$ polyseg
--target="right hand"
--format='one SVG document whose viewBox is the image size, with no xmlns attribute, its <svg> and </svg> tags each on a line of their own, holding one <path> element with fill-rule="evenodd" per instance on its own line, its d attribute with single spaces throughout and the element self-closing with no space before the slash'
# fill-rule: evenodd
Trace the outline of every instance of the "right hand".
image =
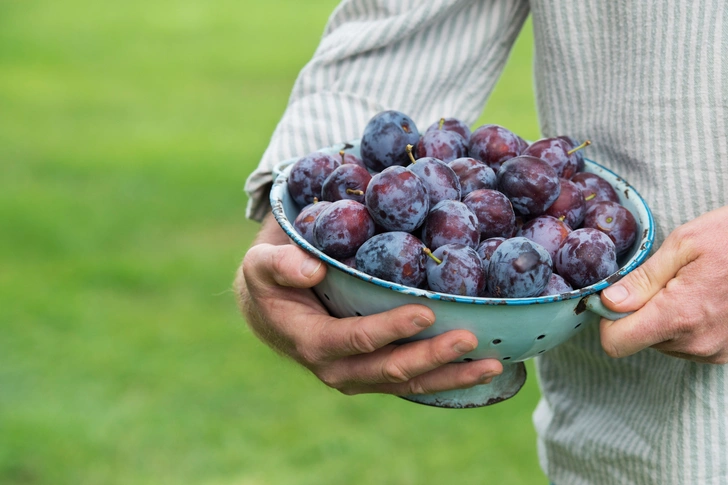
<svg viewBox="0 0 728 485">
<path fill-rule="evenodd" d="M 429 394 L 441 391 L 466 388 L 486 383 L 503 371 L 501 363 L 493 358 L 465 363 L 451 363 L 477 346 L 476 336 L 465 330 L 454 330 L 429 339 L 398 345 L 393 342 L 416 334 L 434 323 L 434 312 L 423 305 L 407 305 L 376 315 L 340 319 L 330 316 L 311 289 L 324 278 L 327 266 L 292 244 L 276 245 L 262 243 L 253 246 L 247 253 L 237 274 L 236 285 L 242 312 L 253 331 L 267 344 L 306 367 L 327 385 L 347 395 L 363 393 L 386 393 L 398 395 Z"/>
</svg>

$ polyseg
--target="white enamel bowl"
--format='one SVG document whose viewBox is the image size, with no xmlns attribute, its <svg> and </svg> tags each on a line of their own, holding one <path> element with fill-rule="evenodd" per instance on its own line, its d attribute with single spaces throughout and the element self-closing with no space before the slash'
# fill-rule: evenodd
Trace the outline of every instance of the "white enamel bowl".
<svg viewBox="0 0 728 485">
<path fill-rule="evenodd" d="M 622 316 L 609 311 L 601 303 L 598 292 L 623 277 L 646 259 L 654 240 L 654 225 L 650 209 L 637 191 L 615 173 L 590 160 L 586 160 L 586 171 L 594 173 L 609 181 L 619 194 L 620 201 L 635 217 L 638 227 L 638 237 L 632 248 L 620 257 L 618 272 L 586 288 L 554 296 L 511 299 L 462 297 L 408 287 L 375 278 L 347 266 L 321 252 L 301 237 L 294 229 L 292 223 L 300 209 L 287 192 L 287 177 L 294 159 L 278 164 L 270 198 L 274 217 L 293 242 L 325 262 L 329 267 L 325 279 L 313 289 L 331 314 L 338 317 L 373 314 L 411 303 L 422 304 L 432 309 L 436 316 L 436 323 L 410 340 L 424 339 L 455 329 L 466 329 L 476 334 L 479 344 L 476 349 L 462 357 L 460 361 L 489 358 L 499 359 L 504 365 L 504 372 L 489 384 L 467 389 L 422 396 L 406 396 L 409 400 L 434 406 L 460 408 L 489 405 L 511 397 L 522 387 L 526 376 L 523 361 L 543 354 L 571 337 L 588 325 L 596 324 L 602 315 L 613 320 Z M 344 148 L 358 155 L 358 141 L 321 150 L 334 155 Z"/>
</svg>

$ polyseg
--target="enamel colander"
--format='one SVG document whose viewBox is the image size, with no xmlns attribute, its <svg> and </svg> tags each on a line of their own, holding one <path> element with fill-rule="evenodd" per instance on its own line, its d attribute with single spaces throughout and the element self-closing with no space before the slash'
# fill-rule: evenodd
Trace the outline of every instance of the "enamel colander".
<svg viewBox="0 0 728 485">
<path fill-rule="evenodd" d="M 510 299 L 462 297 L 408 287 L 379 279 L 352 268 L 324 254 L 301 237 L 292 224 L 300 209 L 287 192 L 287 178 L 294 160 L 289 160 L 277 165 L 270 200 L 275 218 L 293 242 L 328 265 L 327 277 L 313 289 L 332 316 L 343 317 L 373 314 L 411 303 L 427 305 L 436 314 L 436 323 L 405 342 L 428 338 L 455 329 L 465 329 L 475 333 L 479 343 L 476 349 L 460 358 L 460 362 L 494 357 L 502 362 L 505 371 L 489 384 L 478 385 L 469 389 L 449 391 L 428 395 L 403 396 L 410 401 L 440 407 L 459 408 L 484 406 L 500 402 L 515 395 L 525 382 L 526 376 L 524 361 L 539 356 L 570 338 L 587 326 L 596 324 L 602 316 L 613 320 L 623 316 L 609 311 L 601 303 L 599 292 L 631 271 L 646 259 L 654 240 L 654 226 L 651 212 L 642 197 L 624 179 L 594 161 L 586 160 L 586 171 L 597 174 L 611 183 L 620 197 L 620 202 L 636 217 L 638 236 L 631 249 L 620 256 L 618 272 L 588 287 L 555 296 Z M 344 148 L 358 156 L 358 140 L 320 150 L 335 155 Z"/>
</svg>

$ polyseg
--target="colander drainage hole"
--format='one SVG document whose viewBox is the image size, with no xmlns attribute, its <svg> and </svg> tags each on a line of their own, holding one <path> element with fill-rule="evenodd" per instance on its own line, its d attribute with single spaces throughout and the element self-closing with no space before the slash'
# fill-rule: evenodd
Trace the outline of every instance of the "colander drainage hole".
<svg viewBox="0 0 728 485">
<path fill-rule="evenodd" d="M 540 354 L 541 354 L 545 352 L 545 350 L 542 350 L 537 353 Z"/>
<path fill-rule="evenodd" d="M 464 362 L 470 362 L 474 360 L 471 358 L 466 358 L 462 360 L 464 360 Z"/>
<path fill-rule="evenodd" d="M 581 325 L 581 323 L 578 324 L 574 327 L 575 329 L 580 327 Z"/>
<path fill-rule="evenodd" d="M 328 295 L 324 293 L 325 298 L 330 301 L 330 299 Z"/>
<path fill-rule="evenodd" d="M 363 315 L 359 312 L 356 312 L 357 317 L 358 316 L 362 316 Z"/>
<path fill-rule="evenodd" d="M 494 339 L 492 342 L 492 344 L 497 345 L 501 343 L 503 341 L 500 339 Z"/>
<path fill-rule="evenodd" d="M 546 337 L 545 336 L 545 335 L 539 335 L 537 338 L 537 340 L 541 340 Z"/>
<path fill-rule="evenodd" d="M 503 357 L 503 360 L 507 360 L 511 359 L 511 357 Z"/>
</svg>

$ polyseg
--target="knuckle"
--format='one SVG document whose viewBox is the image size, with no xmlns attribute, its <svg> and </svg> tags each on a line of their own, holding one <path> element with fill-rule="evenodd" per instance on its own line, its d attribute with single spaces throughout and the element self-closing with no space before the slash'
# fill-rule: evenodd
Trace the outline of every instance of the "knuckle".
<svg viewBox="0 0 728 485">
<path fill-rule="evenodd" d="M 247 279 L 251 277 L 251 272 L 254 270 L 256 263 L 260 258 L 263 245 L 255 245 L 248 249 L 242 260 L 239 273 L 241 273 L 243 277 Z"/>
<path fill-rule="evenodd" d="M 264 275 L 268 278 L 272 278 L 276 284 L 286 286 L 291 275 L 300 265 L 298 249 L 292 245 L 274 245 L 264 243 L 253 246 L 249 249 L 244 258 L 242 265 L 245 278 L 255 281 Z"/>
<path fill-rule="evenodd" d="M 689 224 L 677 227 L 668 237 L 667 241 L 681 260 L 690 259 L 695 252 L 696 248 L 696 229 Z"/>
<path fill-rule="evenodd" d="M 696 341 L 687 346 L 684 352 L 690 355 L 712 362 L 717 356 L 721 350 L 717 343 L 710 340 L 703 339 Z"/>
<path fill-rule="evenodd" d="M 329 369 L 324 369 L 314 373 L 321 382 L 322 382 L 328 387 L 334 389 L 344 392 L 344 384 L 343 380 L 339 374 Z"/>
<path fill-rule="evenodd" d="M 328 387 L 337 391 L 344 395 L 350 396 L 360 394 L 365 391 L 353 385 L 354 383 L 344 377 L 344 375 L 335 367 L 327 366 L 329 367 L 322 367 L 315 371 L 314 373 L 319 380 Z"/>
<path fill-rule="evenodd" d="M 413 379 L 408 382 L 406 394 L 415 395 L 421 395 L 431 393 L 426 388 L 423 383 L 421 379 Z"/>
<path fill-rule="evenodd" d="M 357 326 L 350 334 L 350 340 L 349 344 L 352 350 L 360 354 L 374 352 L 377 348 L 374 339 L 365 326 Z"/>
<path fill-rule="evenodd" d="M 354 388 L 348 387 L 342 387 L 337 389 L 342 395 L 350 396 L 357 395 L 362 393 L 363 392 L 359 390 Z"/>
<path fill-rule="evenodd" d="M 302 343 L 304 342 L 296 344 L 296 353 L 299 357 L 299 361 L 305 366 L 309 368 L 318 368 L 324 360 L 323 355 L 319 347 L 310 343 Z"/>
<path fill-rule="evenodd" d="M 620 358 L 621 354 L 619 346 L 614 342 L 614 340 L 608 337 L 603 337 L 601 340 L 602 347 L 604 351 L 609 357 L 614 358 Z"/>
<path fill-rule="evenodd" d="M 383 366 L 381 373 L 386 382 L 393 383 L 400 383 L 408 381 L 410 377 L 406 371 L 398 364 L 391 360 L 387 360 Z"/>
<path fill-rule="evenodd" d="M 442 345 L 436 345 L 433 341 L 433 347 L 431 352 L 433 363 L 439 366 L 446 364 L 452 361 L 454 357 L 450 355 L 450 350 Z"/>
<path fill-rule="evenodd" d="M 480 384 L 484 374 L 482 370 L 474 366 L 470 366 L 465 373 L 464 371 L 462 377 L 460 384 L 463 387 L 471 387 L 475 385 Z M 491 375 L 491 378 L 496 376 L 495 375 Z"/>
<path fill-rule="evenodd" d="M 274 275 L 279 275 L 287 273 L 292 266 L 292 262 L 285 249 L 279 250 L 277 255 L 271 259 L 271 265 Z"/>
<path fill-rule="evenodd" d="M 629 284 L 640 292 L 644 293 L 649 291 L 656 283 L 652 274 L 645 268 L 645 264 L 637 267 L 630 275 L 629 279 L 625 280 L 625 284 Z"/>
<path fill-rule="evenodd" d="M 696 234 L 696 230 L 689 224 L 684 224 L 674 229 L 668 237 L 671 239 L 671 243 L 675 244 L 675 247 L 681 249 L 689 249 Z"/>
</svg>

